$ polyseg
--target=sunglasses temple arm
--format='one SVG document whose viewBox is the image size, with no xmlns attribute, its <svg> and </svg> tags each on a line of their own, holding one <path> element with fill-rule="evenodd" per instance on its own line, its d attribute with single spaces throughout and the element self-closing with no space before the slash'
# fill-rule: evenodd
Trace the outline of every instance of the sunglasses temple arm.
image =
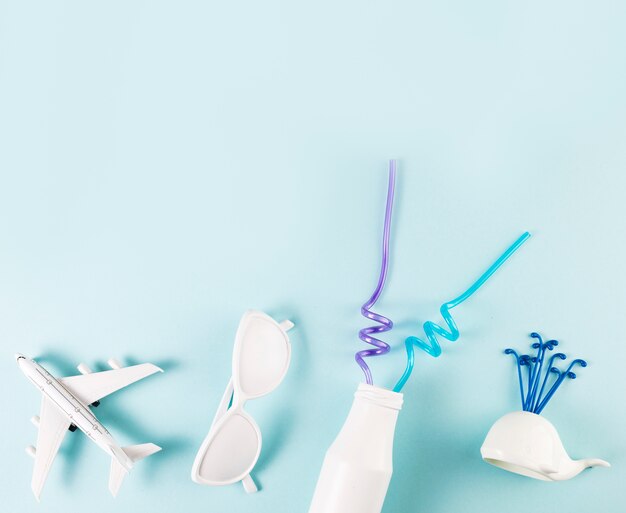
<svg viewBox="0 0 626 513">
<path fill-rule="evenodd" d="M 224 393 L 221 400 L 214 418 L 211 425 L 210 430 L 211 431 L 215 425 L 223 415 L 227 412 L 234 390 L 233 386 L 232 377 L 231 377 Z"/>
<path fill-rule="evenodd" d="M 241 482 L 246 493 L 254 493 L 258 491 L 258 490 L 257 486 L 250 474 L 247 474 L 241 481 Z"/>
<path fill-rule="evenodd" d="M 281 322 L 280 321 L 279 326 L 286 332 L 293 328 L 294 327 L 294 323 L 289 320 L 285 320 Z"/>
</svg>

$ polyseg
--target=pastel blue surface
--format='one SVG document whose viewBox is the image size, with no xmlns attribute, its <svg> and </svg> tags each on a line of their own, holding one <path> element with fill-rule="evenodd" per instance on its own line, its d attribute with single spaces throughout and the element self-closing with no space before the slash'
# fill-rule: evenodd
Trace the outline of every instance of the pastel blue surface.
<svg viewBox="0 0 626 513">
<path fill-rule="evenodd" d="M 376 384 L 392 387 L 406 363 L 402 341 L 428 320 L 439 320 L 438 305 L 461 292 L 526 228 L 534 235 L 475 296 L 454 311 L 462 337 L 454 344 L 443 341 L 439 360 L 419 352 L 397 427 L 393 478 L 384 513 L 583 511 L 623 512 L 626 499 L 625 336 L 621 328 L 626 310 L 625 236 L 626 138 L 626 3 L 619 1 L 386 2 L 0 2 L 0 341 L 2 508 L 3 512 L 76 511 L 86 503 L 90 512 L 306 512 L 324 453 L 342 425 L 361 374 L 352 356 L 359 349 L 360 305 L 372 292 L 378 275 L 388 157 L 400 159 L 389 280 L 378 309 L 397 323 L 388 338 L 393 353 L 371 363 Z M 21 375 L 12 357 L 16 350 L 31 355 L 62 376 L 82 361 L 96 367 L 113 355 L 127 362 L 152 361 L 167 371 L 106 399 L 96 412 L 122 444 L 156 442 L 166 450 L 137 465 L 114 501 L 107 490 L 109 460 L 79 432 L 67 437 L 38 506 L 29 490 L 32 462 L 23 451 L 37 436 L 27 419 L 39 411 L 39 394 Z M 294 321 L 292 368 L 277 392 L 249 405 L 264 434 L 263 452 L 255 475 L 264 490 L 248 497 L 239 486 L 205 488 L 190 482 L 190 467 L 228 379 L 233 337 L 241 313 L 251 306 Z M 565 352 L 589 360 L 576 381 L 565 384 L 543 414 L 556 425 L 571 456 L 607 458 L 614 468 L 589 470 L 568 483 L 542 483 L 483 464 L 478 451 L 491 423 L 519 406 L 516 374 L 504 347 L 525 347 L 533 330 L 562 341 Z"/>
</svg>

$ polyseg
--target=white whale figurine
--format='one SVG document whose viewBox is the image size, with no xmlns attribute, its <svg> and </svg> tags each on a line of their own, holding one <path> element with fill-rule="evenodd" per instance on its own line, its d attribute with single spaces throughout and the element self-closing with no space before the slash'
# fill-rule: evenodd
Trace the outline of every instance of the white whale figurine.
<svg viewBox="0 0 626 513">
<path fill-rule="evenodd" d="M 568 455 L 554 426 L 546 419 L 540 415 L 526 411 L 516 411 L 505 415 L 495 422 L 488 433 L 481 449 L 481 455 L 486 462 L 514 473 L 545 481 L 561 481 L 573 478 L 586 468 L 595 467 L 610 467 L 609 463 L 601 459 L 591 458 L 572 460 Z"/>
</svg>

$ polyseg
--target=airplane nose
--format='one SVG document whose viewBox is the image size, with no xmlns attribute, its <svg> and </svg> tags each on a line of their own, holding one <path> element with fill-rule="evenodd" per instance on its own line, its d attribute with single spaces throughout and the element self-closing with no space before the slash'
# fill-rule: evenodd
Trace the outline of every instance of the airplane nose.
<svg viewBox="0 0 626 513">
<path fill-rule="evenodd" d="M 17 362 L 18 360 L 18 363 L 20 359 L 24 359 L 26 358 L 23 354 L 17 353 L 14 356 Z"/>
</svg>

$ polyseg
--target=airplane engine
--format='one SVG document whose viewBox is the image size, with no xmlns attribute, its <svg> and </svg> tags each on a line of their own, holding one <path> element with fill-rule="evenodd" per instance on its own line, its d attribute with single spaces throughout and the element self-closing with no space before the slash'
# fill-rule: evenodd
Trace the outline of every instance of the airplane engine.
<svg viewBox="0 0 626 513">
<path fill-rule="evenodd" d="M 107 360 L 107 364 L 114 370 L 118 370 L 122 368 L 122 364 L 116 359 L 114 358 L 110 358 L 112 359 Z"/>
<path fill-rule="evenodd" d="M 77 367 L 78 371 L 82 374 L 85 375 L 90 374 L 93 372 L 92 371 L 86 364 L 82 363 L 80 363 Z"/>
</svg>

